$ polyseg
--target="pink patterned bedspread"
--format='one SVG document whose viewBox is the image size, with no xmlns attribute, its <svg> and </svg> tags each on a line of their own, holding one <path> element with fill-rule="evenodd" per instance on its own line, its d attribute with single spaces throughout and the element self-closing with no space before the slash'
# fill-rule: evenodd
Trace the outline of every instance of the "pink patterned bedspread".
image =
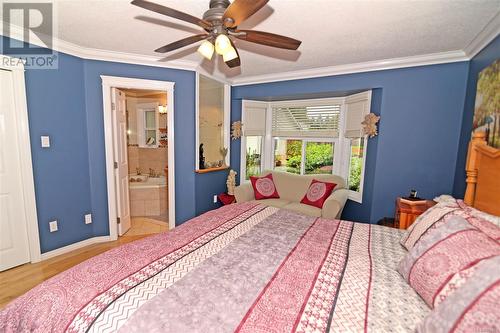
<svg viewBox="0 0 500 333">
<path fill-rule="evenodd" d="M 399 244 L 399 230 L 372 225 L 310 217 L 289 211 L 252 203 L 243 203 L 226 206 L 195 218 L 172 231 L 156 235 L 118 247 L 84 262 L 46 281 L 11 303 L 0 312 L 0 332 L 117 332 L 353 332 L 412 331 L 430 310 L 395 270 L 405 251 Z"/>
</svg>

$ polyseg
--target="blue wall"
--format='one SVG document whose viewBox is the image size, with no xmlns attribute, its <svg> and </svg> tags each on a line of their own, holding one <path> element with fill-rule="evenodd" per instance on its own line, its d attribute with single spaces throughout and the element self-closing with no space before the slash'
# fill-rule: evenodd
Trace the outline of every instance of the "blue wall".
<svg viewBox="0 0 500 333">
<path fill-rule="evenodd" d="M 176 224 L 180 224 L 196 215 L 197 211 L 196 181 L 194 172 L 195 164 L 195 73 L 190 71 L 99 61 L 85 60 L 58 52 L 59 65 L 57 70 L 29 70 L 25 71 L 28 109 L 38 218 L 41 248 L 42 253 L 92 237 L 109 234 L 105 163 L 102 88 L 100 75 L 118 76 L 168 81 L 175 82 L 175 156 L 176 198 Z M 51 148 L 40 148 L 40 135 L 49 135 L 51 140 Z M 59 230 L 53 234 L 49 232 L 48 222 L 57 219 Z M 89 225 L 84 224 L 84 215 L 88 213 L 92 213 L 93 223 Z M 212 175 L 204 179 L 203 187 L 211 186 Z"/>
<path fill-rule="evenodd" d="M 89 148 L 88 159 L 90 174 L 91 197 L 92 205 L 93 219 L 99 223 L 94 222 L 94 235 L 105 235 L 109 234 L 108 225 L 108 217 L 104 141 L 104 128 L 102 110 L 102 88 L 100 75 L 118 76 L 175 82 L 174 98 L 175 108 L 174 112 L 175 124 L 175 167 L 176 189 L 176 225 L 195 216 L 195 179 L 194 174 L 195 162 L 194 158 L 195 134 L 195 72 L 188 71 L 100 61 L 84 60 L 86 107 L 86 113 L 88 128 L 88 144 Z"/>
<path fill-rule="evenodd" d="M 107 207 L 101 79 L 100 75 L 120 76 L 171 81 L 175 82 L 176 196 L 177 224 L 205 211 L 219 206 L 212 203 L 213 195 L 225 191 L 226 171 L 198 175 L 194 173 L 195 163 L 195 72 L 110 62 L 86 60 L 59 53 L 59 70 L 26 70 L 27 95 L 38 215 L 42 253 L 92 237 L 108 234 Z M 344 219 L 375 222 L 381 217 L 393 215 L 395 197 L 407 193 L 410 188 L 417 188 L 422 196 L 429 197 L 443 193 L 450 193 L 458 188 L 454 173 L 461 177 L 463 148 L 458 152 L 458 140 L 468 141 L 467 118 L 470 125 L 475 88 L 475 82 L 468 81 L 466 112 L 463 114 L 469 63 L 448 64 L 254 85 L 232 87 L 232 122 L 241 118 L 241 99 L 261 98 L 336 92 L 373 88 L 372 111 L 381 115 L 380 136 L 369 141 L 363 204 L 349 202 L 345 209 Z M 490 51 L 498 56 L 498 39 L 492 52 L 489 48 L 479 54 L 472 62 L 470 71 L 478 71 L 490 63 Z M 231 141 L 231 167 L 239 172 L 240 141 Z M 46 150 L 40 147 L 40 135 L 50 135 L 52 146 Z M 54 219 L 59 220 L 59 232 L 49 233 L 48 222 Z M 82 216 L 87 213 L 93 213 L 93 225 L 84 225 Z"/>
<path fill-rule="evenodd" d="M 473 58 L 470 61 L 466 95 L 463 116 L 459 149 L 457 158 L 454 188 L 454 196 L 457 197 L 463 198 L 466 186 L 465 179 L 465 168 L 468 143 L 471 137 L 475 101 L 478 75 L 484 68 L 492 64 L 495 60 L 500 58 L 500 37 L 497 37 L 485 48 Z"/>
<path fill-rule="evenodd" d="M 26 88 L 36 197 L 41 248 L 43 253 L 93 236 L 93 227 L 100 222 L 88 225 L 84 225 L 84 215 L 91 212 L 91 190 L 89 180 L 89 171 L 87 131 L 87 122 L 85 110 L 86 103 L 84 89 L 84 62 L 80 58 L 59 54 L 59 70 L 26 70 Z M 50 135 L 51 148 L 40 148 L 40 135 Z M 48 223 L 53 220 L 58 220 L 58 231 L 50 234 Z"/>
<path fill-rule="evenodd" d="M 196 205 L 196 216 L 210 210 L 215 209 L 221 206 L 219 202 L 213 204 L 213 196 L 227 191 L 226 181 L 228 176 L 229 170 L 223 170 L 202 174 L 196 174 L 196 193 L 195 197 Z M 234 169 L 233 165 L 230 167 Z"/>
<path fill-rule="evenodd" d="M 370 140 L 366 166 L 366 186 L 363 195 L 363 204 L 348 203 L 343 219 L 375 223 L 382 217 L 394 216 L 394 201 L 397 196 L 406 195 L 412 187 L 420 191 L 418 195 L 429 198 L 444 193 L 452 193 L 465 94 L 468 69 L 468 62 L 455 63 L 363 73 L 232 87 L 232 121 L 240 120 L 241 116 L 241 99 L 259 99 L 283 96 L 325 93 L 363 89 L 376 89 L 373 103 L 380 106 L 379 112 L 381 116 L 378 137 Z M 239 170 L 240 140 L 231 144 L 231 164 L 233 169 Z"/>
</svg>

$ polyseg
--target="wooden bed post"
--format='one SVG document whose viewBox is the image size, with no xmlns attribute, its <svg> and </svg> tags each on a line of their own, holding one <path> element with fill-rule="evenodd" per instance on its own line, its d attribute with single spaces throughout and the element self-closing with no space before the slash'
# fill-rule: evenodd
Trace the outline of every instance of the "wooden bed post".
<svg viewBox="0 0 500 333">
<path fill-rule="evenodd" d="M 480 145 L 486 145 L 486 132 L 477 132 L 472 134 L 473 135 L 471 140 L 469 144 L 468 151 L 466 167 L 466 190 L 465 194 L 464 201 L 467 205 L 473 206 L 474 202 L 477 181 L 478 171 L 478 156 L 476 147 Z"/>
</svg>

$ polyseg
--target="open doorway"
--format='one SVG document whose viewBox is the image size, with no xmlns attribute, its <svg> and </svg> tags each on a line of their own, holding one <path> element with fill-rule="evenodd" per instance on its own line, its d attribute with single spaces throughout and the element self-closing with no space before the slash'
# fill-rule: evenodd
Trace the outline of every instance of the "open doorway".
<svg viewBox="0 0 500 333">
<path fill-rule="evenodd" d="M 118 89 L 118 94 L 125 94 L 126 114 L 128 169 L 130 223 L 119 223 L 119 235 L 133 236 L 157 233 L 168 230 L 168 113 L 167 108 L 168 100 L 166 91 L 139 89 Z"/>
<path fill-rule="evenodd" d="M 175 200 L 173 131 L 174 127 L 173 104 L 173 83 L 167 82 L 102 76 L 103 87 L 105 126 L 106 160 L 108 179 L 108 203 L 110 222 L 110 237 L 115 240 L 119 236 L 137 236 L 161 232 L 175 227 Z"/>
</svg>

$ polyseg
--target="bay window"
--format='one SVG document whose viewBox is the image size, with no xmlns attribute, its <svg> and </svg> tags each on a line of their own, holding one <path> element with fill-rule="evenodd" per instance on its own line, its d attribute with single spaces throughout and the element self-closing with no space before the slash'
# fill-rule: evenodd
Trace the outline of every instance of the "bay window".
<svg viewBox="0 0 500 333">
<path fill-rule="evenodd" d="M 345 97 L 303 100 L 267 102 L 259 101 L 243 101 L 242 108 L 243 135 L 241 143 L 241 182 L 247 181 L 250 176 L 259 174 L 264 170 L 275 170 L 304 175 L 323 174 L 333 174 L 340 175 L 346 180 L 350 199 L 361 202 L 362 196 L 365 160 L 367 146 L 361 123 L 365 115 L 370 112 L 371 90 Z"/>
</svg>

